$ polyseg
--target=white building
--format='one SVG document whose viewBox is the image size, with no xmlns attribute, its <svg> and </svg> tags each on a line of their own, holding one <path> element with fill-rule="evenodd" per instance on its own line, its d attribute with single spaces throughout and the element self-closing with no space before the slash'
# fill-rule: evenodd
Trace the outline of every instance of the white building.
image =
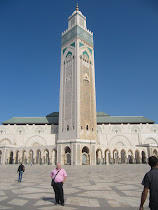
<svg viewBox="0 0 158 210">
<path fill-rule="evenodd" d="M 103 112 L 96 112 L 95 79 L 93 37 L 93 33 L 88 30 L 86 26 L 86 19 L 80 11 L 79 12 L 78 5 L 68 21 L 68 29 L 62 33 L 61 60 L 60 85 L 60 107 L 59 112 L 54 112 L 44 117 L 14 117 L 4 122 L 0 126 L 0 164 L 18 164 L 22 162 L 26 164 L 54 164 L 56 163 L 77 165 L 88 164 L 92 165 L 99 164 L 122 163 L 145 163 L 150 155 L 158 155 L 158 126 L 153 121 L 141 116 L 129 117 L 118 117 L 110 116 Z"/>
</svg>

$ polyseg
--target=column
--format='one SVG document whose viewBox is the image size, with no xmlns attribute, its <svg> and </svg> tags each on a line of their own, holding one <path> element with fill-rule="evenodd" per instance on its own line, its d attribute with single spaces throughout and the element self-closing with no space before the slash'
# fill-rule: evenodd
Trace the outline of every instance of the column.
<svg viewBox="0 0 158 210">
<path fill-rule="evenodd" d="M 77 165 L 81 165 L 81 163 L 80 159 L 82 154 L 80 150 L 81 150 L 81 149 L 80 145 L 77 145 Z M 71 153 L 71 155 L 72 155 L 72 154 Z"/>
<path fill-rule="evenodd" d="M 96 165 L 96 156 L 95 145 L 92 145 L 91 150 L 92 150 L 91 153 L 91 165 Z"/>
<path fill-rule="evenodd" d="M 108 150 L 106 153 L 106 164 L 109 165 L 110 155 Z"/>
<path fill-rule="evenodd" d="M 58 144 L 57 147 L 57 162 L 63 164 L 64 164 L 61 159 L 62 159 L 61 156 L 62 152 L 61 154 L 61 145 Z"/>
<path fill-rule="evenodd" d="M 77 153 L 76 148 L 76 144 L 73 144 L 71 150 L 71 165 L 76 165 L 76 151 Z"/>
</svg>

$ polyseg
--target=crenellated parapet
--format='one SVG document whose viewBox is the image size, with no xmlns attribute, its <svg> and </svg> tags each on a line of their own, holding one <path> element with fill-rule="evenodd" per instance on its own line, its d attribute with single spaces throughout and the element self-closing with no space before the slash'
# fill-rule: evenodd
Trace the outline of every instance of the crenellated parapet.
<svg viewBox="0 0 158 210">
<path fill-rule="evenodd" d="M 88 28 L 87 30 L 86 23 L 86 18 L 79 10 L 77 6 L 76 9 L 68 19 L 68 29 L 65 30 L 62 34 L 62 46 L 64 45 L 72 39 L 76 37 L 77 36 L 83 40 L 87 42 L 91 45 L 93 46 L 93 32 L 91 32 Z"/>
</svg>

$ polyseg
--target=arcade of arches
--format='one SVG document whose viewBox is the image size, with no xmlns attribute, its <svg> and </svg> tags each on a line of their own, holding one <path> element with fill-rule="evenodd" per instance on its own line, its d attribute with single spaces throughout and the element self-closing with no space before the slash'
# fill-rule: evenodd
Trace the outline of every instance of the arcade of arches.
<svg viewBox="0 0 158 210">
<path fill-rule="evenodd" d="M 117 150 L 119 149 L 112 149 L 114 150 L 107 149 L 104 151 L 100 148 L 96 150 L 96 164 L 130 164 L 134 164 L 132 163 L 138 164 L 142 163 L 143 164 L 147 163 L 147 159 L 148 155 L 146 151 L 135 149 L 137 150 L 130 150 L 132 149 L 127 150 L 123 149 Z M 151 155 L 158 157 L 158 153 L 156 149 L 155 149 Z"/>
<path fill-rule="evenodd" d="M 148 156 L 147 151 L 137 149 L 133 150 L 118 149 L 116 148 L 112 150 L 108 149 L 102 150 L 104 149 L 98 148 L 95 155 L 96 159 L 96 163 L 97 165 L 102 164 L 131 164 L 135 163 L 137 164 L 142 163 L 147 163 L 147 158 Z M 50 150 L 46 148 L 42 150 L 37 148 L 35 149 L 31 149 L 15 150 L 8 150 L 8 156 L 5 163 L 8 164 L 18 164 L 22 162 L 22 163 L 27 164 L 50 164 L 55 165 L 57 161 L 57 153 L 56 149 L 52 149 Z M 82 165 L 90 165 L 90 149 L 86 146 L 85 145 L 82 149 Z M 71 148 L 67 146 L 64 149 L 64 165 L 70 165 L 72 164 L 71 159 Z M 154 149 L 151 155 L 158 156 L 158 149 Z M 2 164 L 2 160 L 3 152 L 4 151 L 0 150 L 0 164 Z"/>
<path fill-rule="evenodd" d="M 45 150 L 37 149 L 32 149 L 26 150 L 28 149 L 24 149 L 22 150 L 18 150 L 12 151 L 14 150 L 8 150 L 8 157 L 6 159 L 5 164 L 18 164 L 22 162 L 24 164 L 51 164 L 55 165 L 57 162 L 57 153 L 56 149 L 48 150 L 50 149 L 43 149 Z M 3 152 L 4 151 L 0 150 L 0 164 L 2 164 L 2 158 Z"/>
</svg>

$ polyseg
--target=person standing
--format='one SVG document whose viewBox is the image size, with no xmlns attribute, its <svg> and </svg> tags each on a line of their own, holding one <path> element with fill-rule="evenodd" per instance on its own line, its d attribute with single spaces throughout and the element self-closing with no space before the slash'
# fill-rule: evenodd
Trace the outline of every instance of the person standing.
<svg viewBox="0 0 158 210">
<path fill-rule="evenodd" d="M 142 184 L 144 187 L 141 197 L 141 201 L 139 210 L 143 210 L 143 206 L 146 199 L 147 198 L 148 190 L 150 191 L 149 206 L 150 209 L 153 210 L 158 210 L 158 159 L 154 156 L 150 156 L 152 157 L 149 157 L 148 163 L 151 167 L 151 170 L 145 174 L 145 175 L 143 179 Z"/>
<path fill-rule="evenodd" d="M 54 183 L 53 187 L 55 195 L 55 205 L 59 204 L 59 200 L 61 204 L 63 207 L 64 205 L 64 199 L 63 184 L 65 183 L 67 176 L 67 175 L 66 171 L 62 168 L 61 167 L 60 163 L 57 163 L 56 168 L 52 171 L 51 171 L 50 175 L 53 180 L 54 178 Z"/>
<path fill-rule="evenodd" d="M 19 172 L 19 175 L 18 182 L 21 182 L 23 173 L 25 171 L 25 167 L 26 166 L 22 165 L 22 163 L 21 163 L 18 168 L 17 172 Z"/>
</svg>

